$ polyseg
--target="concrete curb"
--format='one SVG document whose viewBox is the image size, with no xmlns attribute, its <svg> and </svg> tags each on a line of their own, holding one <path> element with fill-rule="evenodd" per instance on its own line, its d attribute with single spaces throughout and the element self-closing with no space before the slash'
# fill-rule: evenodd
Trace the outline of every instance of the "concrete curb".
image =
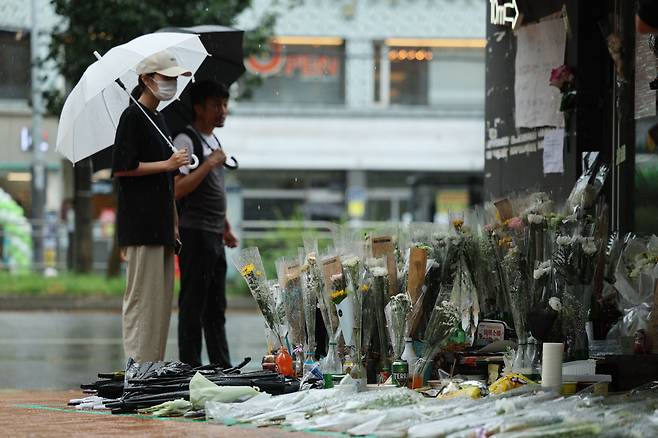
<svg viewBox="0 0 658 438">
<path fill-rule="evenodd" d="M 116 296 L 81 296 L 59 295 L 37 296 L 21 295 L 4 295 L 0 294 L 0 311 L 74 311 L 78 310 L 97 311 L 120 311 L 122 306 L 122 297 Z M 251 297 L 239 296 L 227 296 L 228 306 L 228 310 L 251 311 L 257 310 L 256 304 Z M 174 298 L 174 308 L 178 307 Z"/>
</svg>

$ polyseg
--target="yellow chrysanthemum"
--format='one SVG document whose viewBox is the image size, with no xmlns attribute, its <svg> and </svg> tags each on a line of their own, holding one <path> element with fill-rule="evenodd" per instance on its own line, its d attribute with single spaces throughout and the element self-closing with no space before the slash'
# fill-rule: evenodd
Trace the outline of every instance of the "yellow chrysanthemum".
<svg viewBox="0 0 658 438">
<path fill-rule="evenodd" d="M 336 290 L 331 293 L 331 298 L 334 299 L 338 298 L 346 294 L 345 290 Z"/>
<path fill-rule="evenodd" d="M 249 276 L 254 270 L 255 269 L 255 265 L 253 264 L 247 264 L 242 268 L 241 273 L 242 276 L 245 277 Z"/>
</svg>

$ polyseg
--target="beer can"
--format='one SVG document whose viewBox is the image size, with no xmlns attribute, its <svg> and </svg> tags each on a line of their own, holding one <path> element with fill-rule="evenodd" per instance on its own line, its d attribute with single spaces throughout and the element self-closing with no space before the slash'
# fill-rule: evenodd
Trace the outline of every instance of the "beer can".
<svg viewBox="0 0 658 438">
<path fill-rule="evenodd" d="M 398 360 L 393 363 L 391 368 L 392 374 L 392 379 L 394 384 L 398 387 L 406 387 L 408 383 L 409 374 L 409 370 L 407 361 L 403 360 Z"/>
</svg>

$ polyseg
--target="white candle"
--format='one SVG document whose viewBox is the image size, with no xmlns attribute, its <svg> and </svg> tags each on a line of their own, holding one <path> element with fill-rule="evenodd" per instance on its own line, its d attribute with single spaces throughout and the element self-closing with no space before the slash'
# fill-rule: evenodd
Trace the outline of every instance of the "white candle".
<svg viewBox="0 0 658 438">
<path fill-rule="evenodd" d="M 542 366 L 542 387 L 549 388 L 558 391 L 560 391 L 562 383 L 562 367 L 563 345 L 562 343 L 543 343 Z"/>
</svg>

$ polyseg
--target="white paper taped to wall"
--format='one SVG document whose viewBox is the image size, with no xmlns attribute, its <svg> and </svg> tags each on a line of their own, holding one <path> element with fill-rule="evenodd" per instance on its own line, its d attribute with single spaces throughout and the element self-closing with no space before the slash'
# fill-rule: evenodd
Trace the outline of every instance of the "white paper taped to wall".
<svg viewBox="0 0 658 438">
<path fill-rule="evenodd" d="M 546 126 L 559 127 L 564 126 L 564 117 L 559 111 L 561 95 L 558 89 L 549 85 L 551 70 L 564 64 L 566 41 L 566 33 L 563 20 L 555 19 L 522 27 L 517 33 L 517 50 L 515 64 L 515 122 L 516 128 L 533 128 Z"/>
<path fill-rule="evenodd" d="M 564 144 L 564 134 L 565 132 L 563 128 L 553 129 L 545 133 L 543 144 L 543 166 L 544 174 L 555 173 L 564 173 L 564 162 L 563 158 Z"/>
</svg>

